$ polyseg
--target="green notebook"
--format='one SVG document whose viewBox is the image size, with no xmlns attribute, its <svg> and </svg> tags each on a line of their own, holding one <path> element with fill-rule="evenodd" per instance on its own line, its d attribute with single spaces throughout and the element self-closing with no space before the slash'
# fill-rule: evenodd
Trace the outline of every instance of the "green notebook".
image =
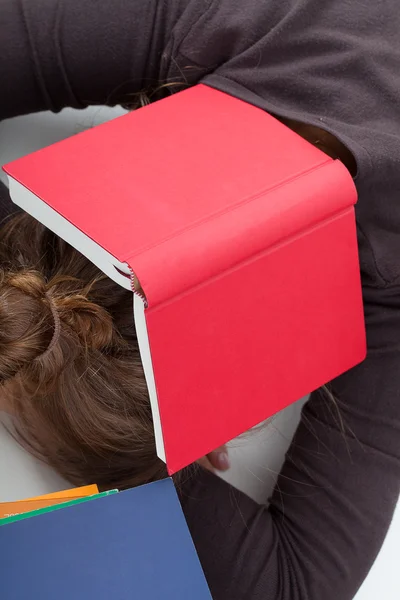
<svg viewBox="0 0 400 600">
<path fill-rule="evenodd" d="M 48 513 L 71 506 L 107 496 L 118 493 L 117 489 L 112 490 L 89 496 L 62 503 L 37 510 L 24 513 L 1 519 L 0 520 L 0 526 L 4 525 L 29 518 Z"/>
</svg>

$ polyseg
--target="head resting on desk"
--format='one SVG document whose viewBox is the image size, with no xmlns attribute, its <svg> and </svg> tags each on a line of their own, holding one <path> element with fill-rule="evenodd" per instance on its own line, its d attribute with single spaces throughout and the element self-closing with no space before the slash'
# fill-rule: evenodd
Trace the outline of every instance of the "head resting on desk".
<svg viewBox="0 0 400 600">
<path fill-rule="evenodd" d="M 74 485 L 97 483 L 102 489 L 131 487 L 166 476 L 165 465 L 156 456 L 151 411 L 132 318 L 132 295 L 106 277 L 85 258 L 26 214 L 20 214 L 7 222 L 0 230 L 0 372 L 0 400 L 15 417 L 15 434 L 27 449 L 42 458 Z"/>
<path fill-rule="evenodd" d="M 156 456 L 151 411 L 132 318 L 132 295 L 107 278 L 85 258 L 26 214 L 13 218 L 0 229 L 0 352 L 0 404 L 15 416 L 16 436 L 30 451 L 42 458 L 74 485 L 97 483 L 102 489 L 131 487 L 167 476 L 165 466 Z M 280 117 L 282 122 L 333 158 L 339 158 L 353 175 L 356 171 L 356 164 L 349 150 L 331 134 L 318 128 Z"/>
</svg>

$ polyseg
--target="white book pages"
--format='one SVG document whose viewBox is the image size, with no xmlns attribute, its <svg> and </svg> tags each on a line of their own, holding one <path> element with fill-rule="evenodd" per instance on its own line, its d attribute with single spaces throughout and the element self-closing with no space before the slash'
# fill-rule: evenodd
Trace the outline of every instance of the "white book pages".
<svg viewBox="0 0 400 600">
<path fill-rule="evenodd" d="M 67 242 L 85 256 L 110 278 L 126 289 L 132 291 L 131 285 L 130 272 L 128 265 L 119 261 L 53 209 L 25 187 L 13 178 L 9 176 L 9 185 L 10 195 L 13 202 Z"/>
</svg>

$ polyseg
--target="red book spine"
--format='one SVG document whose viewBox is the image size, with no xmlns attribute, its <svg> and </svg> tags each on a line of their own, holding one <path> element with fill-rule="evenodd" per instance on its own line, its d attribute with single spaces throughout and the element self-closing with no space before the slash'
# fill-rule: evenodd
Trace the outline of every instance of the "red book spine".
<svg viewBox="0 0 400 600">
<path fill-rule="evenodd" d="M 329 219 L 346 211 L 356 202 L 356 188 L 341 162 L 328 160 L 320 166 L 244 200 L 229 210 L 217 214 L 130 258 L 128 262 L 140 281 L 145 292 L 149 308 L 159 305 L 200 284 L 277 245 L 281 245 L 298 235 L 302 235 Z"/>
</svg>

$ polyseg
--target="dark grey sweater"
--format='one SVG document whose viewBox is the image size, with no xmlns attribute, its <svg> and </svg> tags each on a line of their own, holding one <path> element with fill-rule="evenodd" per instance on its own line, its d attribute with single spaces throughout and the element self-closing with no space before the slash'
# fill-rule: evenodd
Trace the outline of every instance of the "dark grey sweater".
<svg viewBox="0 0 400 600">
<path fill-rule="evenodd" d="M 207 472 L 183 485 L 180 497 L 201 560 L 215 600 L 351 600 L 373 562 L 388 528 L 399 493 L 400 467 L 400 10 L 395 0 L 124 0 L 0 0 L 0 118 L 47 109 L 56 111 L 65 106 L 82 107 L 91 104 L 133 102 L 139 92 L 146 91 L 155 99 L 169 92 L 167 86 L 156 92 L 161 84 L 203 82 L 241 98 L 275 114 L 310 123 L 334 133 L 353 153 L 358 164 L 357 186 L 360 200 L 357 209 L 360 255 L 369 350 L 366 362 L 331 383 L 338 400 L 337 409 L 317 391 L 305 408 L 269 507 L 260 506 Z"/>
</svg>

